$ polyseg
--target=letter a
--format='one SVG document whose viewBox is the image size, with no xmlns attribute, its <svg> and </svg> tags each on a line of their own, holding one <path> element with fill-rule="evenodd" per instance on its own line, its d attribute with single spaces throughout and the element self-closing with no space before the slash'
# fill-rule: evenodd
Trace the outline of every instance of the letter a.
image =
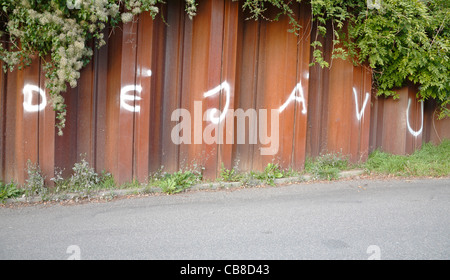
<svg viewBox="0 0 450 280">
<path fill-rule="evenodd" d="M 183 120 L 179 123 L 172 129 L 171 134 L 171 138 L 172 142 L 176 145 L 179 145 L 183 143 L 186 144 L 191 144 L 191 116 L 189 111 L 185 109 L 177 109 L 172 112 L 171 119 L 171 121 L 180 121 L 180 117 Z M 180 136 L 181 131 L 183 131 L 182 136 Z"/>
</svg>

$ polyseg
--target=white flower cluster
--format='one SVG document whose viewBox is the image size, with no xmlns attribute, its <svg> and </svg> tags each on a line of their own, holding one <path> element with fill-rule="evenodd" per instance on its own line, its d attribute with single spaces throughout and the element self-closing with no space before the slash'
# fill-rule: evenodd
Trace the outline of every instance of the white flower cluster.
<svg viewBox="0 0 450 280">
<path fill-rule="evenodd" d="M 0 52 L 2 53 L 1 58 L 4 62 L 4 69 L 7 69 L 9 65 L 9 67 L 11 71 L 13 70 L 15 65 L 19 64 L 21 60 L 22 52 L 20 51 L 16 51 L 6 52 L 0 44 Z"/>
<path fill-rule="evenodd" d="M 110 17 L 111 18 L 116 18 L 119 14 L 119 7 L 118 3 L 113 3 L 112 1 L 104 0 L 78 0 L 79 10 L 87 14 L 86 18 L 80 22 L 80 25 L 91 34 L 97 39 L 97 47 L 105 46 L 104 34 L 102 33 Z"/>
<path fill-rule="evenodd" d="M 197 4 L 195 0 L 186 0 L 186 5 L 185 10 L 191 20 L 196 14 L 197 8 Z"/>
<path fill-rule="evenodd" d="M 159 13 L 159 9 L 156 6 L 158 2 L 162 2 L 159 0 L 130 0 L 125 3 L 125 5 L 128 11 L 121 14 L 121 18 L 122 22 L 127 23 L 132 21 L 134 16 L 146 11 L 150 12 L 153 18 Z"/>
<path fill-rule="evenodd" d="M 28 0 L 12 1 L 10 6 L 4 6 L 5 12 L 8 16 L 5 33 L 9 35 L 9 42 L 11 47 L 7 48 L 0 43 L 0 59 L 5 62 L 4 67 L 13 70 L 16 65 L 29 64 L 32 56 L 36 54 L 43 58 L 46 75 L 46 86 L 49 90 L 51 104 L 56 112 L 58 134 L 62 135 L 62 130 L 65 126 L 66 106 L 61 93 L 67 90 L 67 86 L 76 87 L 82 67 L 89 62 L 94 52 L 85 43 L 91 38 L 95 39 L 96 46 L 100 47 L 106 43 L 104 37 L 104 30 L 110 22 L 114 24 L 120 21 L 126 23 L 132 21 L 135 15 L 145 12 L 149 12 L 153 18 L 159 13 L 157 5 L 165 2 L 161 0 L 73 0 L 50 2 L 38 5 Z M 196 0 L 186 0 L 186 11 L 190 18 L 196 15 Z M 50 53 L 51 60 L 47 60 Z M 70 7 L 64 5 L 70 3 Z M 122 7 L 125 11 L 121 12 Z"/>
<path fill-rule="evenodd" d="M 84 30 L 81 25 L 77 23 L 75 19 L 67 18 L 63 17 L 62 12 L 58 11 L 51 13 L 47 11 L 40 13 L 33 10 L 27 10 L 29 18 L 38 21 L 41 26 L 56 27 L 52 29 L 52 34 L 46 34 L 52 39 L 51 60 L 45 67 L 47 79 L 46 86 L 49 90 L 50 96 L 50 101 L 54 109 L 57 113 L 58 122 L 57 126 L 59 130 L 57 134 L 62 134 L 62 130 L 65 126 L 65 118 L 66 114 L 65 109 L 64 99 L 61 95 L 67 88 L 67 83 L 73 88 L 77 86 L 77 81 L 80 76 L 80 71 L 83 66 L 83 59 L 92 57 L 93 51 L 89 48 L 85 48 Z"/>
</svg>

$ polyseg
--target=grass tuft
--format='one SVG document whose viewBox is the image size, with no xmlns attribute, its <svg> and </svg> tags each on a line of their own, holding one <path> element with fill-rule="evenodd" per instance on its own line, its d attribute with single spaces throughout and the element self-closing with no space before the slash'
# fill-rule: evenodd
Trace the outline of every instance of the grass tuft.
<svg viewBox="0 0 450 280">
<path fill-rule="evenodd" d="M 382 152 L 378 150 L 374 151 L 369 157 L 364 166 L 370 173 L 379 174 L 391 174 L 397 176 L 413 176 L 424 177 L 422 176 L 439 177 L 450 175 L 450 140 L 445 140 L 439 145 L 434 145 L 430 143 L 424 144 L 421 149 L 410 155 L 394 155 Z"/>
</svg>

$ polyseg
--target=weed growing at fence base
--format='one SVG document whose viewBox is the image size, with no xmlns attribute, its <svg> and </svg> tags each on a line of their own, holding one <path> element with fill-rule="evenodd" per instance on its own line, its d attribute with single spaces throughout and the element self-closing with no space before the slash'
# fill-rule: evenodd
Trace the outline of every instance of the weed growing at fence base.
<svg viewBox="0 0 450 280">
<path fill-rule="evenodd" d="M 313 179 L 328 180 L 339 179 L 339 172 L 349 169 L 351 166 L 346 158 L 339 153 L 328 153 L 318 157 L 314 159 L 308 158 L 305 163 L 305 172 L 312 175 Z"/>
<path fill-rule="evenodd" d="M 240 182 L 244 185 L 253 185 L 247 182 L 257 181 L 262 184 L 275 185 L 275 179 L 290 177 L 297 177 L 301 174 L 310 174 L 314 180 L 333 180 L 339 178 L 339 173 L 356 167 L 365 169 L 368 174 L 383 175 L 433 177 L 450 176 L 450 140 L 446 140 L 438 146 L 429 143 L 424 144 L 422 148 L 411 155 L 393 155 L 376 150 L 369 157 L 367 161 L 356 166 L 349 163 L 346 157 L 338 153 L 328 153 L 313 159 L 307 157 L 304 170 L 300 173 L 292 170 L 287 171 L 283 170 L 276 164 L 269 163 L 263 172 L 256 172 L 240 173 L 235 168 L 228 170 L 222 165 L 218 181 L 225 182 Z M 44 178 L 38 165 L 28 162 L 27 170 L 28 178 L 22 190 L 13 182 L 6 184 L 0 181 L 0 203 L 9 198 L 16 198 L 24 195 L 28 196 L 40 195 L 44 201 L 50 199 L 57 194 L 76 193 L 82 197 L 89 197 L 92 191 L 122 189 L 139 189 L 146 186 L 148 188 L 155 187 L 160 188 L 162 192 L 169 194 L 179 193 L 201 182 L 203 178 L 202 173 L 203 168 L 176 172 L 169 174 L 161 170 L 149 177 L 147 184 L 142 184 L 135 180 L 127 184 L 117 185 L 112 174 L 104 172 L 97 174 L 85 159 L 74 165 L 73 174 L 69 179 L 63 179 L 61 170 L 55 170 L 55 177 L 50 179 L 54 181 L 55 187 L 50 189 L 44 186 Z"/>
<path fill-rule="evenodd" d="M 450 162 L 449 158 L 450 152 L 450 140 L 445 140 L 439 145 L 434 145 L 430 143 L 424 144 L 421 149 L 408 156 L 402 155 L 394 155 L 382 152 L 377 150 L 370 155 L 364 166 L 366 170 L 373 174 L 391 174 L 397 176 L 428 176 L 437 177 L 450 175 Z"/>
<path fill-rule="evenodd" d="M 197 183 L 200 183 L 202 179 L 201 173 L 196 171 L 179 171 L 172 174 L 165 174 L 160 178 L 153 181 L 152 184 L 160 188 L 164 193 L 171 194 L 178 193 L 188 188 Z"/>
<path fill-rule="evenodd" d="M 274 186 L 275 184 L 274 180 L 277 179 L 285 177 L 283 171 L 279 168 L 278 164 L 269 163 L 266 167 L 262 173 L 255 173 L 254 176 L 256 179 L 261 180 L 270 185 Z"/>
<path fill-rule="evenodd" d="M 45 198 L 48 193 L 48 189 L 45 185 L 44 180 L 45 182 L 45 176 L 43 176 L 42 172 L 38 164 L 36 163 L 32 163 L 29 159 L 27 162 L 27 170 L 28 180 L 27 178 L 24 186 L 25 190 L 25 194 L 28 196 L 39 195 Z"/>
<path fill-rule="evenodd" d="M 241 180 L 244 178 L 244 174 L 240 173 L 236 170 L 236 168 L 229 169 L 225 168 L 224 164 L 222 162 L 222 164 L 219 176 L 218 181 L 227 182 L 236 182 Z"/>
<path fill-rule="evenodd" d="M 2 182 L 0 182 L 0 203 L 1 203 L 5 202 L 3 201 L 9 198 L 15 198 L 19 197 L 24 194 L 24 191 L 16 187 L 18 186 L 13 182 L 6 184 L 5 184 Z"/>
<path fill-rule="evenodd" d="M 89 197 L 90 193 L 94 191 L 100 190 L 117 189 L 117 187 L 114 178 L 111 174 L 104 171 L 99 174 L 95 172 L 94 168 L 91 167 L 88 161 L 86 161 L 82 156 L 81 162 L 75 163 L 72 169 L 73 173 L 70 178 L 66 179 L 62 178 L 62 170 L 56 169 L 55 172 L 55 177 L 49 179 L 54 182 L 55 188 L 51 190 L 53 194 L 64 193 L 76 193 L 83 197 Z"/>
</svg>

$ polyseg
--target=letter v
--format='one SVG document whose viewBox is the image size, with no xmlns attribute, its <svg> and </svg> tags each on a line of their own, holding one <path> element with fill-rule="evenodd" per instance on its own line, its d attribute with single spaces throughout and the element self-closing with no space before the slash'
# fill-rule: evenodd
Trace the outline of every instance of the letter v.
<svg viewBox="0 0 450 280">
<path fill-rule="evenodd" d="M 366 93 L 366 96 L 361 109 L 362 110 L 358 111 L 359 108 L 358 99 L 357 93 L 355 88 L 353 86 L 353 91 L 355 102 L 356 116 L 358 120 L 359 121 L 360 121 L 364 114 L 365 110 L 365 108 L 369 100 L 370 96 L 370 94 L 368 93 Z"/>
</svg>

